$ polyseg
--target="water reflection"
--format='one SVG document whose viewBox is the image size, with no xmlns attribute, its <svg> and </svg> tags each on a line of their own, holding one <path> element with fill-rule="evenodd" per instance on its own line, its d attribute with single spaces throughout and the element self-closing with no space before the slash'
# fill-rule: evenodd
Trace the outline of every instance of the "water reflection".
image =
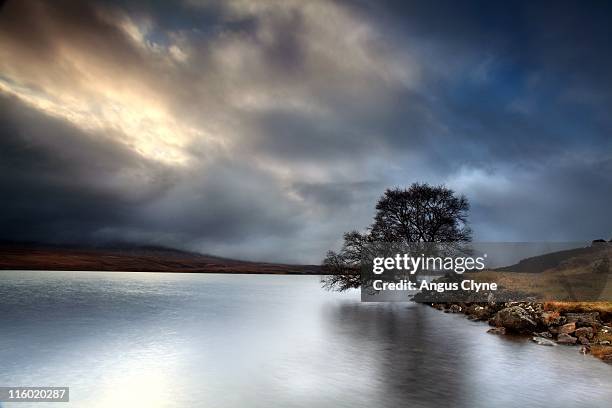
<svg viewBox="0 0 612 408">
<path fill-rule="evenodd" d="M 423 407 L 454 406 L 458 407 L 523 406 L 548 406 L 571 407 L 575 406 L 606 407 L 612 397 L 612 367 L 587 356 L 579 355 L 576 348 L 566 347 L 545 348 L 535 345 L 520 337 L 501 337 L 488 334 L 482 323 L 471 322 L 459 315 L 447 315 L 424 306 L 389 304 L 350 304 L 327 309 L 328 328 L 344 338 L 340 341 L 357 343 L 357 349 L 365 355 L 364 369 L 377 372 L 378 377 L 372 385 L 378 388 L 377 401 L 380 406 L 399 406 L 409 401 L 411 406 Z"/>
<path fill-rule="evenodd" d="M 451 402 L 455 406 L 469 405 L 470 401 L 466 399 L 464 378 L 463 373 L 467 363 L 463 351 L 466 346 L 463 338 L 454 339 L 450 338 L 444 327 L 435 327 L 439 319 L 433 318 L 425 308 L 416 305 L 362 304 L 341 305 L 329 313 L 330 327 L 342 327 L 344 342 L 356 342 L 356 348 L 369 357 L 370 361 L 361 368 L 365 371 L 373 364 L 379 376 L 371 386 L 376 389 L 378 401 L 384 401 L 385 406 L 396 406 L 410 400 L 412 406 L 437 406 L 442 402 Z"/>
<path fill-rule="evenodd" d="M 0 385 L 70 385 L 72 402 L 63 406 L 88 407 L 345 407 L 450 406 L 469 407 L 512 406 L 607 406 L 612 397 L 612 368 L 569 347 L 543 348 L 524 341 L 487 335 L 484 325 L 413 304 L 360 304 L 358 292 L 340 294 L 321 291 L 317 277 L 31 272 L 0 272 Z"/>
</svg>

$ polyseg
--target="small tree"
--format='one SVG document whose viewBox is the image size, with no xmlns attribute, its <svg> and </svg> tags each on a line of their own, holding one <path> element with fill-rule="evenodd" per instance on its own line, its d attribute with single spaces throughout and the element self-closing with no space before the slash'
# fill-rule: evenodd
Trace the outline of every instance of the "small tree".
<svg viewBox="0 0 612 408">
<path fill-rule="evenodd" d="M 359 233 L 358 231 L 352 231 L 344 234 L 344 243 L 339 253 L 328 251 L 327 255 L 323 262 L 323 270 L 330 274 L 323 279 L 323 287 L 327 289 L 335 289 L 341 291 L 353 288 L 358 288 L 360 285 L 360 267 L 362 255 L 367 248 L 369 237 L 368 235 Z"/>
<path fill-rule="evenodd" d="M 371 243 L 378 242 L 391 242 L 405 244 L 423 242 L 441 243 L 446 242 L 471 242 L 471 231 L 467 224 L 469 204 L 465 196 L 456 196 L 454 191 L 443 186 L 434 186 L 414 182 L 408 189 L 395 188 L 386 190 L 382 197 L 378 200 L 373 224 L 363 233 L 353 231 L 344 235 L 344 244 L 339 252 L 329 251 L 323 262 L 323 271 L 328 275 L 322 279 L 324 288 L 342 291 L 360 286 L 360 264 Z"/>
</svg>

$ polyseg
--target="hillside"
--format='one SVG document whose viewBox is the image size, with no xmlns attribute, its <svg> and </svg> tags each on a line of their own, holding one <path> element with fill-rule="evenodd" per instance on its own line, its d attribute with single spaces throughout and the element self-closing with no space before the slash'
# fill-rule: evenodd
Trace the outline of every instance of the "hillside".
<svg viewBox="0 0 612 408">
<path fill-rule="evenodd" d="M 495 269 L 499 271 L 507 271 L 523 273 L 539 273 L 544 271 L 562 267 L 570 264 L 585 266 L 592 262 L 594 258 L 599 256 L 612 248 L 612 244 L 606 243 L 601 243 L 589 246 L 553 252 L 524 259 L 513 265 Z"/>
<path fill-rule="evenodd" d="M 602 243 L 586 247 L 550 253 L 522 260 L 514 265 L 498 269 L 465 274 L 481 282 L 496 282 L 507 291 L 532 295 L 541 300 L 560 301 L 609 301 L 612 297 L 612 271 L 611 267 L 612 249 L 612 243 Z"/>
<path fill-rule="evenodd" d="M 183 272 L 196 273 L 242 273 L 265 274 L 318 274 L 320 269 L 315 265 L 293 265 L 258 262 L 251 262 L 231 259 L 161 247 L 128 247 L 124 246 L 106 247 L 90 247 L 58 246 L 31 244 L 0 243 L 0 270 L 64 270 L 109 271 Z"/>
</svg>

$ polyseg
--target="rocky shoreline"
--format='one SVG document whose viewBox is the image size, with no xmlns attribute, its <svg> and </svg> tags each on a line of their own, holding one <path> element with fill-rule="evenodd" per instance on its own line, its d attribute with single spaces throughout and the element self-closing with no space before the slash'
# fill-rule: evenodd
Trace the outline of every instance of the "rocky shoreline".
<svg viewBox="0 0 612 408">
<path fill-rule="evenodd" d="M 567 312 L 552 310 L 547 310 L 545 303 L 533 302 L 478 302 L 476 303 L 426 303 L 439 310 L 448 313 L 463 313 L 471 320 L 487 322 L 493 327 L 487 332 L 500 335 L 511 334 L 528 335 L 534 343 L 544 346 L 579 346 L 579 352 L 583 354 L 591 354 L 612 365 L 612 316 L 596 312 Z"/>
</svg>

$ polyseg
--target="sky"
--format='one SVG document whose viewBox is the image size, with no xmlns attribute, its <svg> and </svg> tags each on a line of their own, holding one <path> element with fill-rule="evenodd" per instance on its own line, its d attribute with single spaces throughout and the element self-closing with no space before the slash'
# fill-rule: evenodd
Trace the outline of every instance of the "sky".
<svg viewBox="0 0 612 408">
<path fill-rule="evenodd" d="M 376 201 L 386 188 L 421 182 L 444 184 L 470 199 L 470 223 L 476 241 L 569 241 L 612 238 L 612 52 L 612 4 L 607 2 L 378 1 L 248 1 L 115 1 L 109 2 L 8 0 L 0 10 L 0 236 L 2 240 L 89 244 L 124 243 L 168 246 L 243 259 L 317 264 L 329 249 L 338 249 L 344 232 L 369 226 Z"/>
</svg>

